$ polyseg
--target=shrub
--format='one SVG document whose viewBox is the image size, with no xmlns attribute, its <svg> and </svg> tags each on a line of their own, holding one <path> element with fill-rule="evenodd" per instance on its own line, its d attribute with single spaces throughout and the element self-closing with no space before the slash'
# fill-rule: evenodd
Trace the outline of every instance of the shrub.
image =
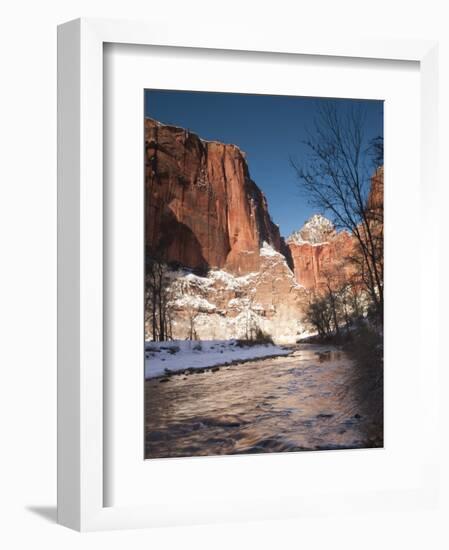
<svg viewBox="0 0 449 550">
<path fill-rule="evenodd" d="M 241 347 L 245 347 L 261 345 L 273 345 L 274 342 L 271 336 L 258 327 L 255 331 L 253 337 L 249 339 L 240 339 L 236 340 L 236 346 Z"/>
</svg>

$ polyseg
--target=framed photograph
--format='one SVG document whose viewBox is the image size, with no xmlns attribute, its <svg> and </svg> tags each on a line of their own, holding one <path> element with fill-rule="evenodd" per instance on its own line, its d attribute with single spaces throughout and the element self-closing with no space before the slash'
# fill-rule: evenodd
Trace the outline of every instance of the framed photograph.
<svg viewBox="0 0 449 550">
<path fill-rule="evenodd" d="M 160 458 L 383 447 L 383 101 L 160 90 L 145 90 L 145 259 L 145 459 Z"/>
<path fill-rule="evenodd" d="M 58 517 L 61 524 L 80 530 L 108 529 L 316 515 L 356 510 L 417 509 L 436 505 L 437 498 L 437 383 L 437 324 L 423 322 L 438 317 L 438 297 L 435 207 L 437 130 L 436 83 L 438 64 L 434 42 L 353 40 L 268 39 L 256 34 L 227 38 L 223 28 L 194 39 L 180 27 L 165 31 L 148 24 L 84 19 L 66 23 L 58 28 L 58 330 Z M 415 239 L 404 239 L 404 227 L 413 228 Z M 411 295 L 415 298 L 414 315 L 407 314 Z"/>
</svg>

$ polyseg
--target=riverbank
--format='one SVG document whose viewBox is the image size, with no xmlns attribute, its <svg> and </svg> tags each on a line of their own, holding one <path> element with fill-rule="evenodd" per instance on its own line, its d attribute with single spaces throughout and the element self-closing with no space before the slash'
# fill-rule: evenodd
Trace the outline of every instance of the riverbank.
<svg viewBox="0 0 449 550">
<path fill-rule="evenodd" d="M 268 343 L 247 344 L 238 340 L 210 340 L 204 341 L 177 340 L 166 342 L 145 342 L 145 378 L 148 379 L 187 371 L 192 372 L 227 365 L 250 362 L 258 359 L 271 358 L 281 356 L 286 356 L 292 353 L 291 349 Z"/>
</svg>

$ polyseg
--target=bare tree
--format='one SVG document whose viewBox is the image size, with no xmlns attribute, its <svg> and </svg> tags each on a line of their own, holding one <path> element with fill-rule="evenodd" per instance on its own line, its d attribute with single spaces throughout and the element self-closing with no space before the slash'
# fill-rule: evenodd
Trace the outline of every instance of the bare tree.
<svg viewBox="0 0 449 550">
<path fill-rule="evenodd" d="M 370 141 L 369 149 L 372 160 L 375 168 L 380 167 L 378 166 L 383 166 L 384 162 L 384 141 L 382 136 L 377 136 Z"/>
<path fill-rule="evenodd" d="M 370 197 L 372 172 L 371 151 L 364 134 L 364 112 L 360 106 L 355 106 L 344 112 L 338 110 L 335 102 L 330 101 L 320 104 L 318 116 L 314 124 L 314 132 L 305 143 L 309 153 L 307 160 L 302 163 L 291 158 L 291 163 L 299 179 L 301 189 L 312 204 L 330 215 L 336 227 L 350 231 L 355 238 L 357 245 L 355 262 L 359 264 L 363 282 L 366 286 L 379 320 L 383 318 L 383 233 L 381 229 L 383 225 L 382 206 L 378 205 L 376 209 L 368 205 Z"/>
<path fill-rule="evenodd" d="M 153 341 L 164 341 L 171 338 L 170 292 L 170 286 L 167 277 L 167 267 L 163 262 L 155 258 L 151 258 L 146 261 L 145 284 L 145 323 L 149 330 Z"/>
<path fill-rule="evenodd" d="M 197 335 L 195 325 L 196 320 L 200 313 L 198 309 L 192 304 L 188 304 L 185 309 L 186 314 L 188 323 L 188 340 L 197 340 Z"/>
<path fill-rule="evenodd" d="M 267 334 L 260 325 L 260 307 L 256 300 L 257 296 L 257 289 L 263 284 L 266 275 L 270 276 L 271 286 L 271 296 L 272 300 L 271 305 L 274 312 L 276 311 L 275 300 L 275 279 L 272 275 L 270 269 L 270 264 L 268 263 L 263 267 L 261 267 L 257 273 L 256 277 L 252 282 L 252 287 L 245 298 L 245 311 L 246 315 L 245 330 L 245 338 L 249 341 L 272 341 L 271 335 Z"/>
<path fill-rule="evenodd" d="M 340 334 L 340 301 L 341 287 L 339 283 L 339 279 L 335 277 L 333 273 L 329 270 L 325 270 L 324 274 L 325 278 L 325 289 L 326 287 L 325 295 L 332 318 L 333 325 L 336 337 L 339 338 Z"/>
</svg>

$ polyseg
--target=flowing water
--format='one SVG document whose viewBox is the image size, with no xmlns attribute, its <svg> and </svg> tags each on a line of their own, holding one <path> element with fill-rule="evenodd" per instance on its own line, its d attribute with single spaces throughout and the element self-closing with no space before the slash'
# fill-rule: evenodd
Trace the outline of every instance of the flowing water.
<svg viewBox="0 0 449 550">
<path fill-rule="evenodd" d="M 298 347 L 291 355 L 212 369 L 197 373 L 176 375 L 168 378 L 147 380 L 145 386 L 146 458 L 151 458 L 250 453 L 355 448 L 368 446 L 369 419 L 361 413 L 351 381 L 354 366 L 344 353 L 331 347 L 305 344 Z"/>
</svg>

